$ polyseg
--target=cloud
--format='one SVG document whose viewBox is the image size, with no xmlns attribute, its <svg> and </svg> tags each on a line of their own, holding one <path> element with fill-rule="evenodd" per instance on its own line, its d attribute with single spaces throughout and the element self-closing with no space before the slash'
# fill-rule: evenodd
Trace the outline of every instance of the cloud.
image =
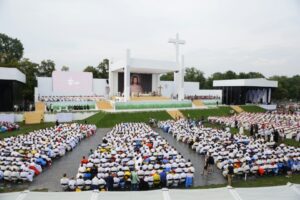
<svg viewBox="0 0 300 200">
<path fill-rule="evenodd" d="M 81 0 L 0 0 L 0 31 L 21 40 L 25 48 L 25 56 L 37 62 L 46 59 L 53 59 L 59 68 L 65 64 L 73 70 L 81 70 L 88 65 L 96 65 L 104 58 L 112 58 L 116 61 L 125 58 L 125 50 L 130 47 L 133 56 L 169 60 L 174 59 L 174 47 L 166 42 L 170 37 L 174 37 L 177 31 L 186 42 L 181 52 L 185 54 L 185 59 L 187 66 L 194 66 L 202 70 L 208 75 L 217 71 L 233 70 L 238 71 L 258 71 L 270 76 L 275 74 L 291 75 L 300 73 L 300 50 L 300 3 L 296 0 L 229 0 L 225 1 L 219 0 L 164 0 L 160 1 L 136 0 L 87 1 Z"/>
</svg>

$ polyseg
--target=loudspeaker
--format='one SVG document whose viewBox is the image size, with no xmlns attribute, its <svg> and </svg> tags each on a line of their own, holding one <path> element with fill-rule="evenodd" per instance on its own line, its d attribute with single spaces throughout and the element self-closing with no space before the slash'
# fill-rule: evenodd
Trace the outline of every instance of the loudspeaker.
<svg viewBox="0 0 300 200">
<path fill-rule="evenodd" d="M 107 79 L 106 78 L 106 83 L 109 84 L 109 80 Z"/>
</svg>

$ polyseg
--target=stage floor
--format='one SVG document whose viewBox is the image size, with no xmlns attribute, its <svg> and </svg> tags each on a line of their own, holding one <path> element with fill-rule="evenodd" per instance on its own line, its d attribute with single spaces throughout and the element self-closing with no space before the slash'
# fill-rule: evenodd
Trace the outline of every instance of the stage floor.
<svg viewBox="0 0 300 200">
<path fill-rule="evenodd" d="M 131 96 L 130 101 L 159 101 L 166 100 L 170 100 L 172 99 L 167 97 L 161 96 L 141 96 L 137 97 L 132 97 Z"/>
</svg>

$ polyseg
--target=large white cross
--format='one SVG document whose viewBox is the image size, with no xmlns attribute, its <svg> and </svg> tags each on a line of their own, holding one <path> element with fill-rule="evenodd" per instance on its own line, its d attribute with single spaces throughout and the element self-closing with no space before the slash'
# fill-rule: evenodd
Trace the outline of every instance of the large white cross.
<svg viewBox="0 0 300 200">
<path fill-rule="evenodd" d="M 172 43 L 175 45 L 176 55 L 176 66 L 179 71 L 178 72 L 180 73 L 174 73 L 174 79 L 176 86 L 178 89 L 178 100 L 183 100 L 184 98 L 184 69 L 183 56 L 182 59 L 182 63 L 180 66 L 179 55 L 180 57 L 179 49 L 179 45 L 184 45 L 185 43 L 185 41 L 179 39 L 179 35 L 177 32 L 175 39 L 169 39 L 168 43 Z"/>
<path fill-rule="evenodd" d="M 173 39 L 172 38 L 167 42 L 172 43 L 175 45 L 176 53 L 176 62 L 178 68 L 179 66 L 179 45 L 184 45 L 185 43 L 185 41 L 184 40 L 180 40 L 179 38 L 179 34 L 177 32 L 176 37 L 177 38 Z"/>
</svg>

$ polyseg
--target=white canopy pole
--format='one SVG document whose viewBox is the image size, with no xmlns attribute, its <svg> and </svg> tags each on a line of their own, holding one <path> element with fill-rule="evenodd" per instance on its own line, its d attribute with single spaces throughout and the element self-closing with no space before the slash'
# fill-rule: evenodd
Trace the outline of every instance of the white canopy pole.
<svg viewBox="0 0 300 200">
<path fill-rule="evenodd" d="M 178 75 L 179 75 L 179 87 L 178 100 L 184 100 L 184 57 L 182 54 L 181 60 L 181 64 L 180 71 Z"/>
<path fill-rule="evenodd" d="M 130 51 L 131 50 L 127 49 L 126 56 L 126 65 L 124 71 L 124 97 L 125 101 L 129 101 L 130 97 Z"/>
</svg>

